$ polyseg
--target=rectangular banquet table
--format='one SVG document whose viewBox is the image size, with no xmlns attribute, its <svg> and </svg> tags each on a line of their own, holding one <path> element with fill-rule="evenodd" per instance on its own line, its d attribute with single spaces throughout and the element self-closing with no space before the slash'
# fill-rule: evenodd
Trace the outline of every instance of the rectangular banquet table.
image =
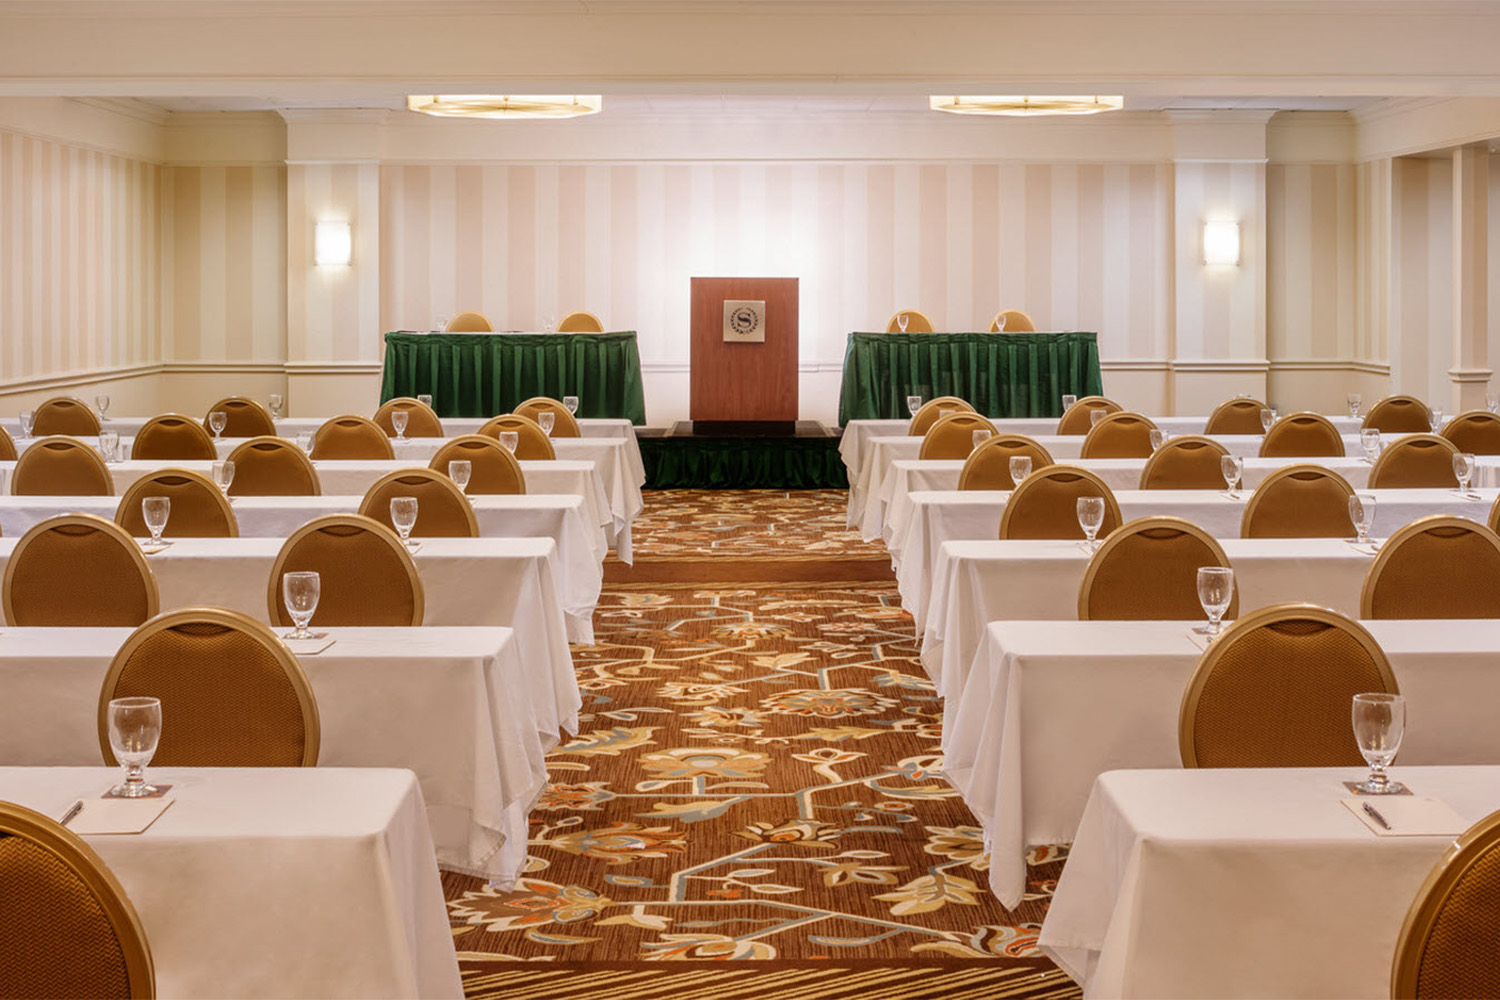
<svg viewBox="0 0 1500 1000">
<path fill-rule="evenodd" d="M 386 334 L 380 400 L 431 393 L 438 415 L 477 417 L 511 412 L 518 404 L 534 396 L 579 396 L 581 416 L 625 418 L 640 426 L 645 423 L 643 384 L 635 331 L 599 333 L 437 333 L 399 331 Z"/>
<path fill-rule="evenodd" d="M 1447 836 L 1377 836 L 1342 805 L 1343 781 L 1363 777 L 1359 769 L 1117 771 L 1101 776 L 1092 795 L 1040 933 L 1040 948 L 1085 988 L 1085 996 L 1138 998 L 1365 998 L 1388 997 L 1394 948 L 1404 919 L 1423 881 L 1454 838 Z M 1392 775 L 1422 795 L 1439 798 L 1471 824 L 1500 807 L 1500 767 L 1395 767 Z"/>
<path fill-rule="evenodd" d="M 958 676 L 975 657 L 985 626 L 992 621 L 1037 620 L 1076 620 L 1078 593 L 1090 557 L 1081 541 L 1061 540 L 947 541 L 938 550 L 930 598 L 920 626 L 922 663 L 942 694 L 948 691 L 947 676 Z M 1240 608 L 1246 611 L 1282 601 L 1307 601 L 1357 617 L 1363 580 L 1375 554 L 1339 539 L 1229 539 L 1219 541 L 1235 572 Z"/>
<path fill-rule="evenodd" d="M 916 394 L 928 399 L 948 395 L 967 400 L 978 412 L 995 417 L 1060 417 L 1063 394 L 1096 395 L 1102 392 L 1096 332 L 981 333 L 852 333 L 848 335 L 840 395 L 839 422 L 843 426 L 856 419 L 892 419 L 908 415 L 906 396 Z"/>
<path fill-rule="evenodd" d="M 955 491 L 897 493 L 889 513 L 886 534 L 904 606 L 913 609 L 926 608 L 938 548 L 946 541 L 996 539 L 1002 514 L 1011 494 L 1007 491 Z M 1126 522 L 1143 516 L 1166 515 L 1184 518 L 1219 538 L 1238 538 L 1249 492 L 1241 490 L 1236 500 L 1221 490 L 1130 490 L 1114 493 Z M 1488 489 L 1474 491 L 1481 499 L 1475 500 L 1450 489 L 1385 489 L 1368 492 L 1377 499 L 1372 535 L 1387 536 L 1416 518 L 1436 514 L 1451 514 L 1484 522 L 1500 490 Z"/>
<path fill-rule="evenodd" d="M 446 867 L 503 880 L 513 879 L 525 864 L 528 810 L 546 786 L 545 753 L 558 743 L 560 730 L 576 733 L 581 699 L 573 671 L 523 659 L 511 628 L 329 628 L 334 643 L 319 654 L 299 656 L 318 704 L 322 735 L 318 767 L 402 767 L 417 773 L 440 862 Z M 0 765 L 95 765 L 101 761 L 97 729 L 99 692 L 112 659 L 132 630 L 121 628 L 8 628 L 0 647 L 0 688 L 8 693 L 0 703 Z"/>
<path fill-rule="evenodd" d="M 1178 722 L 1182 696 L 1204 651 L 1188 630 L 1199 623 L 1134 621 L 991 622 L 972 664 L 944 679 L 944 771 L 983 825 L 991 852 L 990 887 L 1005 905 L 1014 907 L 1024 893 L 1026 847 L 1071 842 L 1096 776 L 1120 768 L 1179 767 Z M 1500 765 L 1500 734 L 1493 725 L 1493 706 L 1500 697 L 1500 620 L 1363 621 L 1389 658 L 1412 720 L 1398 758 L 1403 764 Z"/>
<path fill-rule="evenodd" d="M 175 800 L 143 834 L 84 836 L 118 881 L 140 919 L 152 954 L 159 998 L 461 998 L 463 994 L 449 922 L 417 781 L 408 770 L 321 768 L 290 769 L 152 768 L 151 778 L 172 784 Z M 119 780 L 120 771 L 98 767 L 36 768 L 0 767 L 0 797 L 59 819 L 76 799 L 92 799 Z"/>
</svg>

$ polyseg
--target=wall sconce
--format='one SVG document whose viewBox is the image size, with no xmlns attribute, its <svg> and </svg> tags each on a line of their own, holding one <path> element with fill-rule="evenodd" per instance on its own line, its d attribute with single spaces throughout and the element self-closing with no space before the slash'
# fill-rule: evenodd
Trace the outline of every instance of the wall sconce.
<svg viewBox="0 0 1500 1000">
<path fill-rule="evenodd" d="M 1203 246 L 1203 261 L 1205 265 L 1240 265 L 1240 226 L 1238 221 L 1231 220 L 1204 221 L 1202 238 Z"/>
<path fill-rule="evenodd" d="M 325 220 L 315 223 L 314 259 L 317 266 L 350 266 L 352 255 L 352 239 L 351 226 L 348 221 Z"/>
</svg>

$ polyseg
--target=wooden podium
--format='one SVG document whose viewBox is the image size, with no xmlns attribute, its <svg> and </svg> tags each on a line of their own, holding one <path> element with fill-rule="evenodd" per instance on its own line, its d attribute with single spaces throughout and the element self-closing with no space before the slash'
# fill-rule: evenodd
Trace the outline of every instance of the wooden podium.
<svg viewBox="0 0 1500 1000">
<path fill-rule="evenodd" d="M 690 416 L 696 433 L 794 434 L 798 414 L 798 278 L 691 278 L 691 337 Z"/>
</svg>

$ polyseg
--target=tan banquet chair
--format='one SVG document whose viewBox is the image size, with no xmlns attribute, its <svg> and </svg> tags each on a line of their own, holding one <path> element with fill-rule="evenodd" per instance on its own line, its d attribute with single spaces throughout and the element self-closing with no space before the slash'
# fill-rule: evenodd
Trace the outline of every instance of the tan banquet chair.
<svg viewBox="0 0 1500 1000">
<path fill-rule="evenodd" d="M 902 315 L 907 316 L 907 333 L 934 333 L 934 327 L 929 317 L 917 310 L 899 310 L 891 318 L 885 331 L 889 333 L 900 332 L 899 320 Z"/>
<path fill-rule="evenodd" d="M 17 804 L 0 801 L 0 937 L 7 945 L 0 953 L 0 997 L 152 998 L 156 992 L 153 960 L 143 925 L 123 888 L 96 852 L 84 841 L 54 819 Z"/>
<path fill-rule="evenodd" d="M 479 429 L 478 434 L 497 439 L 502 431 L 513 431 L 517 433 L 518 439 L 515 456 L 520 461 L 555 460 L 555 449 L 545 431 L 533 419 L 515 414 L 506 414 L 492 418 Z"/>
<path fill-rule="evenodd" d="M 1030 457 L 1033 473 L 1053 464 L 1052 456 L 1044 447 L 1029 437 L 1017 434 L 994 434 L 969 454 L 959 475 L 958 490 L 991 490 L 1010 491 L 1015 485 L 1010 472 L 1010 458 L 1015 457 Z"/>
<path fill-rule="evenodd" d="M 320 597 L 313 621 L 320 626 L 421 626 L 425 602 L 422 583 L 411 554 L 395 532 L 372 518 L 357 514 L 330 514 L 314 518 L 295 531 L 282 546 L 273 565 L 268 586 L 268 605 L 271 623 L 280 627 L 293 625 L 283 603 L 282 577 L 287 572 L 314 571 L 320 573 Z"/>
<path fill-rule="evenodd" d="M 228 458 L 235 463 L 235 474 L 229 490 L 230 496 L 321 496 L 321 486 L 317 473 L 307 455 L 293 443 L 277 437 L 264 436 L 251 439 L 236 447 Z"/>
<path fill-rule="evenodd" d="M 487 317 L 478 312 L 467 311 L 459 313 L 450 319 L 445 328 L 445 332 L 493 332 L 493 326 Z"/>
<path fill-rule="evenodd" d="M 1417 488 L 1457 488 L 1458 482 L 1453 466 L 1453 457 L 1459 450 L 1443 436 L 1422 433 L 1403 436 L 1381 451 L 1371 467 L 1368 478 L 1368 489 Z"/>
<path fill-rule="evenodd" d="M 1415 397 L 1408 395 L 1394 395 L 1382 399 L 1369 409 L 1362 424 L 1363 429 L 1378 429 L 1384 434 L 1425 433 L 1431 431 L 1431 414 L 1427 405 Z"/>
<path fill-rule="evenodd" d="M 1262 420 L 1262 411 L 1269 409 L 1268 404 L 1252 398 L 1235 398 L 1220 404 L 1209 417 L 1205 426 L 1204 435 L 1258 435 L 1265 432 Z"/>
<path fill-rule="evenodd" d="M 605 332 L 602 322 L 596 315 L 586 311 L 573 311 L 562 318 L 557 327 L 558 333 L 601 333 Z"/>
<path fill-rule="evenodd" d="M 1109 535 L 1091 559 L 1079 589 L 1078 620 L 1163 620 L 1196 621 L 1204 614 L 1197 593 L 1197 569 L 1207 566 L 1232 568 L 1221 546 L 1203 529 L 1177 516 L 1142 517 L 1123 525 Z M 1224 617 L 1230 620 L 1239 616 L 1237 586 Z"/>
<path fill-rule="evenodd" d="M 166 497 L 171 503 L 163 538 L 203 537 L 239 537 L 237 519 L 232 506 L 219 488 L 205 476 L 187 469 L 165 468 L 140 478 L 125 491 L 115 513 L 115 522 L 134 538 L 148 538 L 151 534 L 144 521 L 142 502 L 146 497 Z"/>
<path fill-rule="evenodd" d="M 20 455 L 12 474 L 11 491 L 13 495 L 68 496 L 109 496 L 114 494 L 113 476 L 103 458 L 93 447 L 72 436 L 51 436 L 35 442 Z"/>
<path fill-rule="evenodd" d="M 514 413 L 540 423 L 539 418 L 541 413 L 548 412 L 554 414 L 554 423 L 550 438 L 581 438 L 581 429 L 573 414 L 560 401 L 547 397 L 534 397 L 523 402 L 515 408 Z"/>
<path fill-rule="evenodd" d="M 1475 410 L 1460 414 L 1451 419 L 1441 431 L 1441 436 L 1452 442 L 1458 451 L 1478 455 L 1500 455 L 1500 415 L 1484 410 Z"/>
<path fill-rule="evenodd" d="M 1364 763 L 1350 731 L 1352 697 L 1360 693 L 1400 693 L 1387 658 L 1372 636 L 1358 623 L 1334 611 L 1307 604 L 1275 604 L 1250 612 L 1228 626 L 1204 653 L 1184 693 L 1179 713 L 1179 746 L 1184 767 L 1355 767 Z"/>
<path fill-rule="evenodd" d="M 396 531 L 391 519 L 390 502 L 395 497 L 412 497 L 418 501 L 417 519 L 410 537 L 478 537 L 480 532 L 474 510 L 462 491 L 444 472 L 426 468 L 408 468 L 389 473 L 372 485 L 365 495 L 358 513 Z"/>
<path fill-rule="evenodd" d="M 54 397 L 35 407 L 32 430 L 32 435 L 39 437 L 54 435 L 85 436 L 95 436 L 101 431 L 101 421 L 94 411 L 81 401 L 70 397 Z"/>
<path fill-rule="evenodd" d="M 203 460 L 212 461 L 217 458 L 216 446 L 210 434 L 195 419 L 177 414 L 163 414 L 149 419 L 136 434 L 132 445 L 131 460 Z"/>
<path fill-rule="evenodd" d="M 1259 452 L 1260 457 L 1341 457 L 1345 455 L 1343 439 L 1334 424 L 1327 418 L 1319 414 L 1300 412 L 1281 417 L 1265 434 Z"/>
<path fill-rule="evenodd" d="M 394 438 L 397 434 L 391 416 L 397 410 L 407 413 L 407 425 L 403 435 L 408 438 L 446 437 L 440 420 L 433 409 L 419 400 L 408 397 L 399 397 L 389 400 L 380 406 L 373 417 L 374 421 L 389 437 Z"/>
<path fill-rule="evenodd" d="M 1002 539 L 1081 539 L 1085 537 L 1077 516 L 1077 500 L 1086 497 L 1100 497 L 1104 499 L 1105 513 L 1097 538 L 1107 538 L 1123 521 L 1118 503 L 1109 487 L 1095 474 L 1079 467 L 1055 464 L 1035 471 L 1014 489 L 1002 513 L 998 537 Z"/>
<path fill-rule="evenodd" d="M 930 400 L 922 405 L 912 417 L 907 430 L 908 436 L 923 436 L 937 420 L 946 415 L 945 410 L 954 413 L 965 412 L 969 413 L 976 412 L 970 404 L 960 398 L 952 396 L 942 396 Z"/>
<path fill-rule="evenodd" d="M 312 460 L 394 460 L 395 454 L 390 438 L 374 420 L 358 415 L 347 414 L 326 420 L 316 432 L 310 456 Z"/>
<path fill-rule="evenodd" d="M 1026 332 L 1036 332 L 1036 326 L 1028 314 L 1020 310 L 1007 309 L 1000 311 L 992 321 L 990 328 L 990 332 Z M 1004 320 L 1003 329 L 1000 323 Z"/>
<path fill-rule="evenodd" d="M 1361 595 L 1360 614 L 1361 619 L 1479 619 L 1500 618 L 1500 536 L 1485 526 L 1455 515 L 1431 515 L 1415 520 L 1390 535 L 1366 573 Z"/>
<path fill-rule="evenodd" d="M 137 626 L 158 613 L 159 593 L 156 579 L 139 546 L 123 528 L 106 518 L 88 514 L 63 514 L 35 524 L 16 542 L 5 569 L 0 595 L 6 622 L 13 626 L 80 627 Z"/>
<path fill-rule="evenodd" d="M 1077 400 L 1060 418 L 1056 434 L 1085 436 L 1093 426 L 1091 415 L 1092 410 L 1102 410 L 1106 414 L 1124 411 L 1122 407 L 1114 401 L 1101 396 L 1086 396 Z"/>
<path fill-rule="evenodd" d="M 1194 489 L 1219 489 L 1225 486 L 1221 460 L 1229 455 L 1228 449 L 1218 442 L 1205 436 L 1188 435 L 1169 439 L 1152 454 L 1143 467 L 1139 483 L 1140 490 L 1161 489 L 1181 490 Z"/>
<path fill-rule="evenodd" d="M 1353 538 L 1356 534 L 1349 513 L 1349 499 L 1355 492 L 1345 478 L 1330 470 L 1313 464 L 1295 464 L 1272 471 L 1258 486 L 1246 504 L 1241 523 L 1241 538 L 1301 538 L 1312 537 Z"/>
<path fill-rule="evenodd" d="M 1084 459 L 1119 458 L 1149 458 L 1153 453 L 1150 434 L 1157 427 L 1151 420 L 1137 413 L 1122 411 L 1107 414 L 1087 432 L 1081 446 L 1080 457 Z"/>
<path fill-rule="evenodd" d="M 984 430 L 993 435 L 997 432 L 994 424 L 981 415 L 971 412 L 961 412 L 948 415 L 935 422 L 923 436 L 918 458 L 924 460 L 965 460 L 973 451 L 973 431 Z"/>
<path fill-rule="evenodd" d="M 1396 1000 L 1438 1000 L 1442 998 L 1500 997 L 1500 878 L 1500 812 L 1492 813 L 1471 827 L 1446 849 L 1416 894 L 1399 933 L 1392 964 L 1390 996 Z"/>
<path fill-rule="evenodd" d="M 429 468 L 446 475 L 449 461 L 464 460 L 471 462 L 471 477 L 467 485 L 467 492 L 476 495 L 517 495 L 526 493 L 525 477 L 516 457 L 494 438 L 477 434 L 456 437 L 441 447 L 429 463 Z"/>
<path fill-rule="evenodd" d="M 1497 497 L 1496 503 L 1492 506 L 1486 521 L 1486 525 L 1492 530 L 1500 534 L 1500 497 Z"/>
<path fill-rule="evenodd" d="M 9 434 L 0 426 L 0 461 L 14 461 L 18 458 L 18 453 L 13 440 Z"/>
<path fill-rule="evenodd" d="M 208 428 L 208 415 L 218 410 L 226 413 L 226 423 L 222 435 L 231 438 L 251 438 L 261 436 L 275 436 L 277 431 L 274 420 L 269 410 L 257 400 L 241 396 L 233 396 L 221 400 L 209 408 L 203 420 L 204 427 Z"/>
<path fill-rule="evenodd" d="M 168 612 L 142 625 L 126 640 L 113 659 L 99 696 L 97 727 L 100 747 L 106 765 L 117 766 L 108 736 L 108 704 L 114 698 L 149 696 L 160 699 L 163 727 L 151 765 L 173 767 L 309 767 L 317 764 L 320 745 L 320 719 L 316 700 L 298 660 L 270 628 L 239 612 L 218 608 L 192 607 Z"/>
</svg>

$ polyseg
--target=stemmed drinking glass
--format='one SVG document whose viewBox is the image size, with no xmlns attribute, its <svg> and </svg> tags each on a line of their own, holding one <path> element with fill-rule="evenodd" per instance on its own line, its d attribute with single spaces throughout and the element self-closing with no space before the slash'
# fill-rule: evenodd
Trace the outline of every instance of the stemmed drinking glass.
<svg viewBox="0 0 1500 1000">
<path fill-rule="evenodd" d="M 1077 401 L 1078 397 L 1074 394 L 1063 394 L 1061 398 L 1063 410 L 1065 412 L 1070 409 Z"/>
<path fill-rule="evenodd" d="M 548 411 L 538 412 L 538 422 L 545 434 L 550 437 L 554 428 L 556 417 L 555 413 Z"/>
<path fill-rule="evenodd" d="M 972 431 L 971 438 L 972 446 L 971 450 L 977 450 L 987 440 L 991 437 L 992 432 L 987 429 L 981 428 Z"/>
<path fill-rule="evenodd" d="M 1444 412 L 1440 409 L 1436 408 L 1432 408 L 1429 412 L 1431 431 L 1434 435 L 1440 433 L 1444 423 Z"/>
<path fill-rule="evenodd" d="M 1369 532 L 1375 519 L 1377 503 L 1375 496 L 1368 494 L 1354 494 L 1348 498 L 1348 508 L 1350 519 L 1357 532 L 1356 545 L 1369 543 Z"/>
<path fill-rule="evenodd" d="M 1009 472 L 1014 486 L 1018 487 L 1032 472 L 1032 458 L 1028 455 L 1014 455 L 1009 458 Z"/>
<path fill-rule="evenodd" d="M 1091 553 L 1097 551 L 1098 545 L 1096 537 L 1102 525 L 1104 516 L 1104 501 L 1102 497 L 1081 497 L 1076 500 L 1076 510 L 1079 523 L 1086 536 L 1086 549 Z"/>
<path fill-rule="evenodd" d="M 1400 783 L 1391 780 L 1385 771 L 1398 754 L 1404 735 L 1406 708 L 1404 697 L 1398 694 L 1376 693 L 1361 693 L 1353 696 L 1352 719 L 1354 734 L 1361 753 L 1370 766 L 1370 775 L 1356 787 L 1361 793 L 1376 795 L 1405 793 L 1405 788 Z"/>
<path fill-rule="evenodd" d="M 579 397 L 575 395 L 563 396 L 563 404 L 569 413 L 576 416 L 579 406 Z"/>
<path fill-rule="evenodd" d="M 118 432 L 110 430 L 101 430 L 99 434 L 99 450 L 106 463 L 114 463 L 118 458 L 118 451 L 120 442 Z"/>
<path fill-rule="evenodd" d="M 220 410 L 215 410 L 210 412 L 208 421 L 210 430 L 212 431 L 215 440 L 219 439 L 227 424 L 227 412 Z"/>
<path fill-rule="evenodd" d="M 154 496 L 143 498 L 142 503 L 143 518 L 151 534 L 150 543 L 151 547 L 163 547 L 171 544 L 170 540 L 163 540 L 162 535 L 170 514 L 170 498 Z"/>
<path fill-rule="evenodd" d="M 447 469 L 449 477 L 461 491 L 465 493 L 472 474 L 472 466 L 470 460 L 453 460 L 448 463 Z"/>
<path fill-rule="evenodd" d="M 294 630 L 284 637 L 291 639 L 309 639 L 320 637 L 309 630 L 308 626 L 318 604 L 320 596 L 320 574 L 314 571 L 286 572 L 282 578 L 283 600 L 288 613 L 294 623 Z"/>
<path fill-rule="evenodd" d="M 231 460 L 225 460 L 211 463 L 211 475 L 214 482 L 219 487 L 226 497 L 233 480 L 235 472 L 235 463 Z"/>
<path fill-rule="evenodd" d="M 409 419 L 409 414 L 401 410 L 393 410 L 391 413 L 392 427 L 396 432 L 396 439 L 404 441 L 404 435 Z"/>
<path fill-rule="evenodd" d="M 1350 418 L 1358 418 L 1362 404 L 1362 398 L 1360 393 L 1352 392 L 1347 394 L 1346 398 L 1349 411 Z"/>
<path fill-rule="evenodd" d="M 1486 393 L 1486 407 L 1489 412 L 1494 413 L 1500 413 L 1500 395 L 1493 393 Z"/>
<path fill-rule="evenodd" d="M 997 315 L 995 322 L 996 324 L 996 332 L 1003 332 L 1005 329 L 1007 318 L 1003 312 Z"/>
<path fill-rule="evenodd" d="M 19 417 L 20 421 L 21 437 L 24 439 L 30 439 L 34 421 L 34 411 L 27 410 L 21 411 Z"/>
<path fill-rule="evenodd" d="M 417 397 L 418 402 L 430 409 L 433 407 L 433 396 L 430 394 L 418 394 Z"/>
<path fill-rule="evenodd" d="M 280 394 L 269 394 L 269 408 L 274 421 L 279 421 L 282 416 L 284 404 L 284 397 Z"/>
<path fill-rule="evenodd" d="M 910 415 L 915 416 L 923 404 L 923 397 L 919 395 L 908 395 L 906 398 L 906 404 Z"/>
<path fill-rule="evenodd" d="M 1234 576 L 1232 568 L 1208 566 L 1197 568 L 1197 590 L 1200 602 L 1209 620 L 1207 625 L 1195 627 L 1194 632 L 1211 636 L 1219 634 L 1222 629 L 1221 620 L 1231 603 L 1234 585 Z"/>
<path fill-rule="evenodd" d="M 501 431 L 499 435 L 499 441 L 507 450 L 514 454 L 517 448 L 519 439 L 518 432 L 514 431 Z"/>
<path fill-rule="evenodd" d="M 305 431 L 297 433 L 295 440 L 299 448 L 306 454 L 310 454 L 314 439 L 314 433 Z"/>
<path fill-rule="evenodd" d="M 101 420 L 106 422 L 108 421 L 107 412 L 111 402 L 109 394 L 99 393 L 94 396 L 95 406 Z"/>
<path fill-rule="evenodd" d="M 1274 422 L 1275 418 L 1271 409 L 1267 408 L 1260 409 L 1260 418 L 1264 433 L 1268 433 Z"/>
<path fill-rule="evenodd" d="M 552 314 L 548 313 L 543 318 L 544 331 L 549 334 L 554 333 L 556 329 L 556 319 Z"/>
<path fill-rule="evenodd" d="M 1360 440 L 1366 462 L 1373 463 L 1378 457 L 1382 447 L 1381 432 L 1374 428 L 1365 428 L 1360 431 Z"/>
<path fill-rule="evenodd" d="M 1151 448 L 1153 452 L 1159 450 L 1166 440 L 1164 432 L 1158 428 L 1151 428 L 1149 432 L 1149 437 Z"/>
<path fill-rule="evenodd" d="M 1452 456 L 1452 467 L 1459 484 L 1459 494 L 1469 499 L 1480 499 L 1479 495 L 1470 489 L 1470 483 L 1475 472 L 1476 462 L 1475 456 L 1470 453 L 1457 453 Z"/>
<path fill-rule="evenodd" d="M 1221 458 L 1221 472 L 1226 482 L 1229 499 L 1239 499 L 1238 489 L 1243 473 L 1244 459 L 1240 456 L 1226 455 Z"/>
<path fill-rule="evenodd" d="M 391 519 L 399 534 L 404 545 L 410 550 L 415 550 L 417 544 L 410 540 L 410 534 L 414 527 L 418 514 L 418 500 L 414 497 L 393 497 L 390 501 L 390 509 Z"/>
<path fill-rule="evenodd" d="M 113 699 L 108 703 L 107 723 L 110 746 L 117 760 L 125 770 L 124 782 L 108 790 L 104 797 L 127 798 L 148 797 L 159 790 L 145 781 L 145 768 L 156 752 L 161 732 L 161 701 L 154 697 L 127 697 Z"/>
<path fill-rule="evenodd" d="M 1089 410 L 1090 418 L 1090 426 L 1096 426 L 1106 415 L 1106 411 L 1101 408 Z"/>
<path fill-rule="evenodd" d="M 903 312 L 898 314 L 897 323 L 899 332 L 904 333 L 907 331 L 909 323 L 909 318 L 907 313 Z"/>
</svg>

